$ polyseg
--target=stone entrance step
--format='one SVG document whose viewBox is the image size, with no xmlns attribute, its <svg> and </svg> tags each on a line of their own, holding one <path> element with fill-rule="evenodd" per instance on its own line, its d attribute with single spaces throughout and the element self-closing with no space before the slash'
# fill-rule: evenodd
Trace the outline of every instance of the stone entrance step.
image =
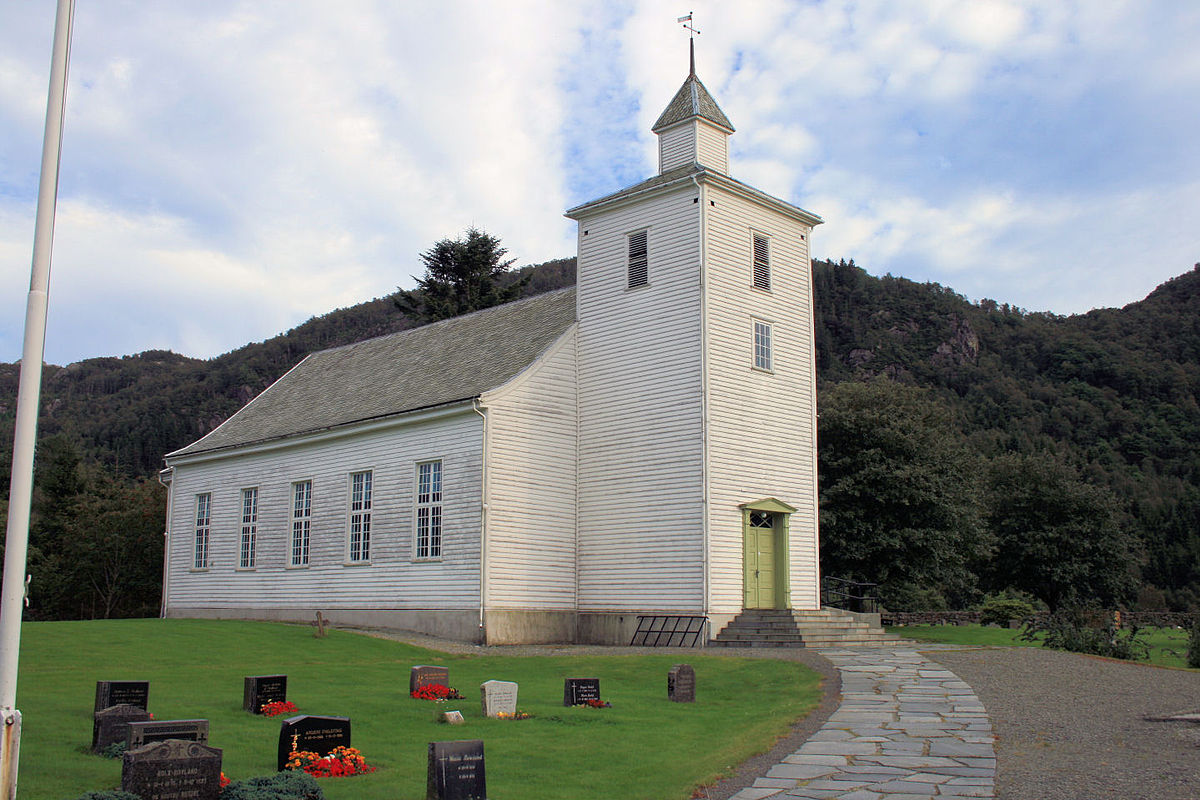
<svg viewBox="0 0 1200 800">
<path fill-rule="evenodd" d="M 902 639 L 884 631 L 878 624 L 877 617 L 866 617 L 835 609 L 810 610 L 762 609 L 747 609 L 737 616 L 709 642 L 709 646 L 722 647 L 836 647 L 841 646 L 864 647 L 896 646 Z"/>
</svg>

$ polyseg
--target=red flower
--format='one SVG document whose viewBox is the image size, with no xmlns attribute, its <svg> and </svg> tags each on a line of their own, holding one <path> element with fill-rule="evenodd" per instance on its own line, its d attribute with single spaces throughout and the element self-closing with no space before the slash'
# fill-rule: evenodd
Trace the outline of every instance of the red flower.
<svg viewBox="0 0 1200 800">
<path fill-rule="evenodd" d="M 424 700 L 442 701 L 450 699 L 463 699 L 456 689 L 435 683 L 426 685 L 411 692 L 411 697 Z"/>
<path fill-rule="evenodd" d="M 263 705 L 260 710 L 263 715 L 268 717 L 272 717 L 288 713 L 293 713 L 299 710 L 295 704 L 289 701 L 273 701 Z"/>
</svg>

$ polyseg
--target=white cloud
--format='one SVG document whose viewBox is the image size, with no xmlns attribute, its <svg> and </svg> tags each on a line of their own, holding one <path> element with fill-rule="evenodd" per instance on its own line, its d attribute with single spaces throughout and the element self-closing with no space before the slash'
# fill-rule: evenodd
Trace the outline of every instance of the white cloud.
<svg viewBox="0 0 1200 800">
<path fill-rule="evenodd" d="M 575 237 L 562 209 L 648 176 L 657 163 L 650 126 L 686 76 L 687 35 L 660 3 L 408 3 L 222 0 L 203 4 L 84 4 L 77 11 L 51 306 L 51 362 L 166 346 L 193 355 L 212 355 L 285 329 L 313 315 L 406 286 L 422 249 L 473 224 L 499 235 L 523 264 L 573 254 Z M 934 0 L 924 3 L 696 0 L 697 71 L 739 130 L 731 141 L 733 175 L 824 216 L 815 252 L 859 261 L 873 271 L 941 281 L 966 294 L 1063 312 L 1128 302 L 1200 258 L 1194 235 L 1200 221 L 1200 157 L 1190 135 L 1200 108 L 1200 8 L 1172 2 L 1044 3 L 1033 0 Z M 7 13 L 0 49 L 0 359 L 17 358 L 28 273 L 52 12 L 42 5 L 18 4 Z"/>
</svg>

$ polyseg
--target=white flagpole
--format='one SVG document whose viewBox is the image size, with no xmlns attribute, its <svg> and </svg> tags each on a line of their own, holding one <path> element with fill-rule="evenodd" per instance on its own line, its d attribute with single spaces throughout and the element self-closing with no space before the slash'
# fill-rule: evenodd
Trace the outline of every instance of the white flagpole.
<svg viewBox="0 0 1200 800">
<path fill-rule="evenodd" d="M 16 706 L 16 690 L 33 476 L 33 466 L 48 299 L 49 280 L 73 10 L 73 0 L 58 0 L 33 250 L 30 290 L 28 295 L 13 452 L 3 578 L 0 600 L 0 723 L 0 800 L 15 800 L 16 794 L 21 718 Z"/>
</svg>

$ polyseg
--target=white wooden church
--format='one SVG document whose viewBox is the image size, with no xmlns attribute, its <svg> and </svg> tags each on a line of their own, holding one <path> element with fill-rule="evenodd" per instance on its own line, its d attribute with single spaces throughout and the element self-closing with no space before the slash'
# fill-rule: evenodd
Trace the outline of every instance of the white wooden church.
<svg viewBox="0 0 1200 800">
<path fill-rule="evenodd" d="M 641 615 L 707 617 L 706 636 L 714 635 L 745 609 L 819 609 L 814 349 L 809 244 L 819 217 L 730 177 L 728 138 L 735 128 L 694 73 L 694 68 L 651 130 L 659 137 L 659 174 L 565 213 L 578 222 L 578 286 L 414 329 L 312 354 L 206 437 L 166 456 L 169 491 L 163 608 L 167 616 L 308 621 L 319 610 L 335 624 L 407 629 L 483 643 L 554 642 L 628 643 Z"/>
</svg>

